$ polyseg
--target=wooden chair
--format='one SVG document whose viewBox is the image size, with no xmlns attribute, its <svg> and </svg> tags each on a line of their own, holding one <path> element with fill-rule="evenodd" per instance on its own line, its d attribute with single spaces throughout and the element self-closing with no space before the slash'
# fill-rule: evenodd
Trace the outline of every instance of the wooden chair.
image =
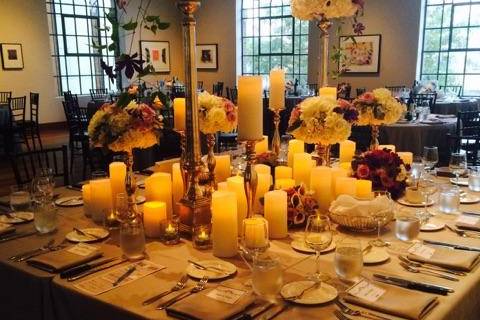
<svg viewBox="0 0 480 320">
<path fill-rule="evenodd" d="M 15 154 L 10 156 L 10 160 L 14 174 L 16 182 L 19 185 L 30 183 L 37 173 L 44 169 L 48 168 L 52 169 L 54 177 L 61 178 L 62 185 L 69 185 L 68 157 L 67 146 L 63 145 L 62 147 L 31 151 Z"/>
<path fill-rule="evenodd" d="M 0 92 L 0 106 L 7 106 L 8 104 L 8 99 L 10 99 L 12 95 L 12 92 L 10 91 L 6 92 Z"/>
<path fill-rule="evenodd" d="M 27 136 L 31 138 L 33 147 L 33 151 L 37 149 L 36 142 L 37 141 L 41 151 L 43 147 L 40 134 L 39 125 L 39 94 L 37 93 L 30 92 L 30 119 L 24 121 L 27 133 Z"/>
<path fill-rule="evenodd" d="M 361 88 L 356 88 L 356 95 L 357 97 L 360 96 L 367 91 L 365 87 L 359 87 Z"/>
<path fill-rule="evenodd" d="M 351 92 L 351 88 L 352 90 L 351 84 L 343 82 L 337 85 L 337 97 L 346 100 L 350 100 Z"/>
<path fill-rule="evenodd" d="M 197 90 L 203 91 L 203 87 L 204 85 L 203 81 L 197 81 Z"/>
<path fill-rule="evenodd" d="M 26 103 L 26 96 L 22 97 L 16 97 L 8 99 L 9 119 L 7 126 L 2 130 L 5 138 L 5 148 L 6 153 L 15 152 L 16 150 L 16 146 L 24 144 L 29 152 L 30 150 L 25 123 Z"/>
<path fill-rule="evenodd" d="M 436 103 L 436 101 L 437 93 L 424 93 L 420 94 L 413 94 L 412 97 L 417 106 L 424 106 L 428 105 L 428 108 L 429 106 L 431 112 L 433 112 L 433 109 Z"/>
<path fill-rule="evenodd" d="M 461 97 L 461 96 L 463 93 L 463 86 L 455 86 L 451 85 L 453 86 L 440 86 L 440 90 L 442 90 L 446 93 L 448 91 L 455 93 L 458 96 L 456 97 Z"/>
<path fill-rule="evenodd" d="M 457 113 L 457 122 L 455 134 L 448 134 L 447 137 L 451 153 L 452 152 L 459 152 L 463 149 L 466 153 L 468 165 L 479 165 L 478 157 L 480 134 L 480 111 L 466 111 Z"/>
<path fill-rule="evenodd" d="M 235 104 L 237 104 L 238 94 L 238 89 L 235 87 L 231 88 L 227 87 L 226 89 L 227 93 L 227 98 Z"/>
<path fill-rule="evenodd" d="M 109 98 L 109 94 L 108 89 L 104 88 L 97 88 L 95 89 L 89 89 L 91 100 L 96 101 L 107 101 Z"/>
<path fill-rule="evenodd" d="M 222 82 L 218 82 L 214 84 L 213 83 L 213 87 L 212 94 L 213 94 L 217 96 L 222 97 L 223 95 L 224 83 Z"/>
</svg>

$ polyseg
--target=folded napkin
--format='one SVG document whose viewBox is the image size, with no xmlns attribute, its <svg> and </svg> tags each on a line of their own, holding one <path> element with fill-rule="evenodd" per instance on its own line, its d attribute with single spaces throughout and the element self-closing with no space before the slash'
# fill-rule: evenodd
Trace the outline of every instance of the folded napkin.
<svg viewBox="0 0 480 320">
<path fill-rule="evenodd" d="M 384 289 L 387 291 L 376 301 L 372 302 L 347 294 L 344 298 L 347 302 L 374 310 L 408 319 L 415 320 L 419 320 L 424 318 L 438 303 L 438 298 L 424 293 L 417 292 L 392 285 L 382 284 L 375 282 L 375 285 Z"/>
<path fill-rule="evenodd" d="M 212 288 L 190 296 L 174 304 L 166 309 L 167 315 L 180 319 L 197 320 L 209 319 L 210 320 L 220 320 L 229 319 L 243 312 L 250 305 L 254 302 L 255 298 L 252 293 L 239 285 L 224 284 L 216 288 Z M 225 289 L 230 288 L 245 291 L 245 293 L 233 304 L 228 303 L 216 300 L 208 296 L 211 291 L 218 289 Z"/>
<path fill-rule="evenodd" d="M 89 251 L 76 251 L 71 249 L 74 247 L 63 249 L 64 250 L 53 251 L 43 255 L 38 256 L 28 260 L 27 261 L 28 264 L 39 269 L 52 273 L 60 272 L 65 270 L 82 264 L 98 258 L 104 254 L 97 248 L 89 245 L 81 244 L 85 247 L 89 247 Z"/>
<path fill-rule="evenodd" d="M 349 195 L 339 195 L 337 199 L 332 202 L 330 208 L 330 212 L 337 214 L 355 216 L 369 216 L 377 212 L 385 210 L 391 210 L 391 200 L 385 196 L 381 196 L 377 197 L 372 200 L 359 200 Z"/>
<path fill-rule="evenodd" d="M 474 224 L 469 224 L 461 222 L 456 222 L 455 225 L 456 226 L 459 228 L 464 229 L 476 231 L 480 231 L 480 220 Z"/>
<path fill-rule="evenodd" d="M 409 254 L 408 258 L 415 261 L 428 263 L 447 268 L 459 270 L 464 271 L 468 271 L 472 270 L 474 266 L 478 263 L 479 259 L 480 253 L 468 251 L 447 249 L 435 247 L 435 251 L 430 259 L 426 259 L 422 257 L 413 254 Z"/>
</svg>

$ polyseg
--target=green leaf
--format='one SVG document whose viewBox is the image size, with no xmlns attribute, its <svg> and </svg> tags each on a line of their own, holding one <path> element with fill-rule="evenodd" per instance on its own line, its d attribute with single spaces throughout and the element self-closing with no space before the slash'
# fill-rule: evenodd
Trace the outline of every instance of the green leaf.
<svg viewBox="0 0 480 320">
<path fill-rule="evenodd" d="M 150 29 L 154 34 L 156 34 L 157 28 L 157 26 L 156 25 L 152 25 Z"/>
<path fill-rule="evenodd" d="M 110 43 L 112 44 L 108 45 L 108 51 L 115 51 L 117 47 L 116 44 L 117 43 Z"/>
<path fill-rule="evenodd" d="M 118 98 L 117 102 L 117 106 L 121 108 L 126 107 L 130 102 L 132 100 L 128 92 L 123 92 Z"/>
<path fill-rule="evenodd" d="M 92 47 L 97 50 L 99 51 L 97 52 L 99 52 L 104 49 L 107 48 L 107 45 L 102 45 L 96 44 L 94 40 L 92 38 L 92 43 L 91 47 Z"/>
<path fill-rule="evenodd" d="M 163 30 L 167 29 L 168 27 L 169 29 L 170 23 L 164 22 L 159 22 L 161 23 L 157 23 L 158 29 Z"/>
<path fill-rule="evenodd" d="M 122 26 L 123 29 L 128 31 L 135 30 L 137 28 L 138 24 L 138 22 L 136 21 L 129 20 L 131 21 L 123 25 Z"/>
<path fill-rule="evenodd" d="M 156 20 L 157 18 L 158 20 L 158 16 L 146 16 L 145 19 L 147 22 L 152 22 Z"/>
</svg>

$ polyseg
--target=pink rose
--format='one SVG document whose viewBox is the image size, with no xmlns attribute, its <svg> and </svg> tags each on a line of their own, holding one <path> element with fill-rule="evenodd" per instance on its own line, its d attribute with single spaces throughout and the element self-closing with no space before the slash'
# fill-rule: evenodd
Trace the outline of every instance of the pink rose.
<svg viewBox="0 0 480 320">
<path fill-rule="evenodd" d="M 372 92 L 366 92 L 360 96 L 360 100 L 364 101 L 364 102 L 369 104 L 374 103 L 375 99 L 375 97 Z"/>
<path fill-rule="evenodd" d="M 359 178 L 364 179 L 368 178 L 370 174 L 370 170 L 368 166 L 363 164 L 358 166 L 356 173 L 358 177 Z"/>
</svg>

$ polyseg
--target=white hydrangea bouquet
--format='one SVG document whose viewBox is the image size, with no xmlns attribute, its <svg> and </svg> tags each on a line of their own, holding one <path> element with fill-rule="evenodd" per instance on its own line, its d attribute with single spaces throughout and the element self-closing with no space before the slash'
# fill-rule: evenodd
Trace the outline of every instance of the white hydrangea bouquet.
<svg viewBox="0 0 480 320">
<path fill-rule="evenodd" d="M 210 94 L 205 91 L 198 95 L 199 106 L 199 119 L 200 131 L 205 134 L 214 134 L 217 132 L 232 132 L 237 126 L 237 108 L 230 100 Z"/>
<path fill-rule="evenodd" d="M 388 89 L 382 88 L 373 90 L 372 92 L 366 92 L 354 100 L 353 104 L 359 113 L 359 118 L 357 125 L 363 126 L 370 125 L 376 126 L 386 124 L 392 124 L 398 121 L 406 110 L 406 106 L 400 103 L 392 94 Z"/>
<path fill-rule="evenodd" d="M 364 0 L 292 0 L 291 5 L 292 11 L 292 15 L 297 18 L 303 20 L 311 20 L 318 19 L 321 15 L 328 19 L 345 18 L 354 16 L 364 7 Z"/>
</svg>

